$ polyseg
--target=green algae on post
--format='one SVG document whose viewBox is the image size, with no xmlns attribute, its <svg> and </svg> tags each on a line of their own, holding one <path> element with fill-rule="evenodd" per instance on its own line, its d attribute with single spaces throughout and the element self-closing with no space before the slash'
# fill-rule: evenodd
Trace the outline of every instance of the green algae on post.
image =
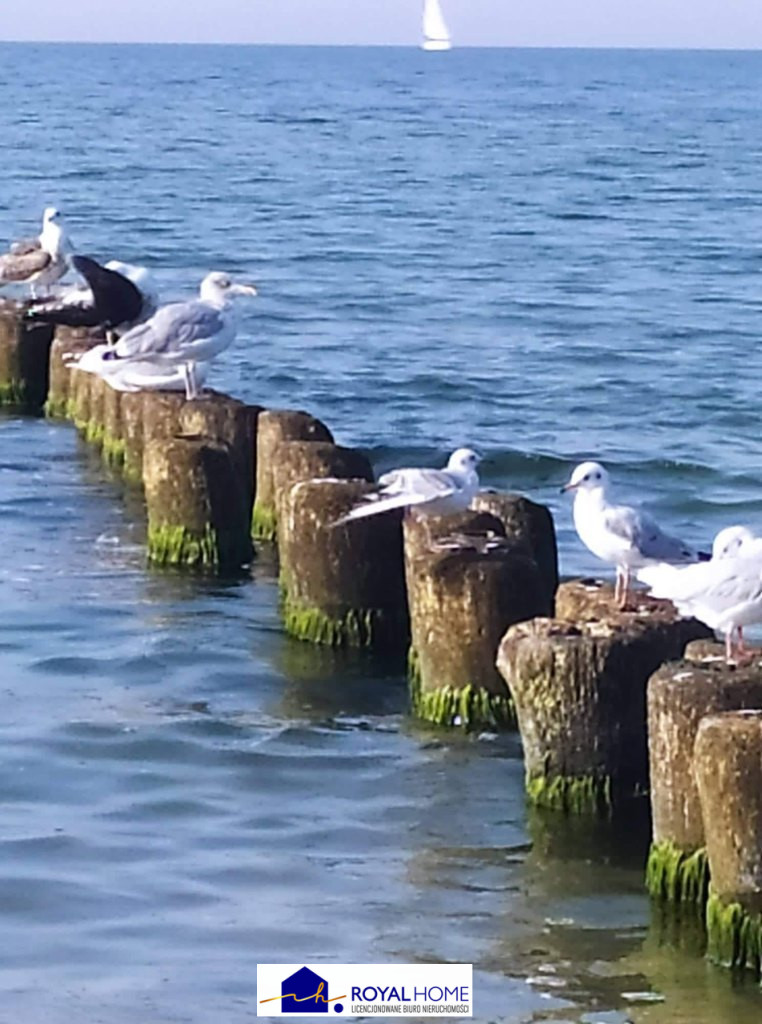
<svg viewBox="0 0 762 1024">
<path fill-rule="evenodd" d="M 706 912 L 707 944 L 707 957 L 724 968 L 751 970 L 762 981 L 762 912 L 750 912 L 737 902 L 725 903 L 718 894 L 710 889 Z"/>
<path fill-rule="evenodd" d="M 378 634 L 386 635 L 390 629 L 383 610 L 375 609 L 349 609 L 342 616 L 334 618 L 318 608 L 305 606 L 291 600 L 284 594 L 281 600 L 281 611 L 286 632 L 295 638 L 316 644 L 334 647 L 371 647 L 375 645 Z"/>
<path fill-rule="evenodd" d="M 669 840 L 651 843 L 646 871 L 646 886 L 650 895 L 658 900 L 676 904 L 692 904 L 703 910 L 709 891 L 709 867 L 706 849 L 702 848 L 691 852 L 682 850 Z"/>
<path fill-rule="evenodd" d="M 609 815 L 613 809 L 612 788 L 612 780 L 608 777 L 587 776 L 579 777 L 549 776 L 539 775 L 534 777 L 527 777 L 526 784 L 527 798 L 532 805 L 566 813 L 581 814 L 591 813 L 601 815 Z"/>
<path fill-rule="evenodd" d="M 258 500 L 255 500 L 252 515 L 252 536 L 256 539 L 271 542 L 275 541 L 277 534 L 277 518 L 274 506 L 268 506 Z"/>
<path fill-rule="evenodd" d="M 490 730 L 515 729 L 515 713 L 509 697 L 491 693 L 480 687 L 469 684 L 459 689 L 446 686 L 440 689 L 423 691 L 420 684 L 420 676 L 411 675 L 410 682 L 411 710 L 417 719 L 442 727 L 461 729 L 468 732 Z"/>
</svg>

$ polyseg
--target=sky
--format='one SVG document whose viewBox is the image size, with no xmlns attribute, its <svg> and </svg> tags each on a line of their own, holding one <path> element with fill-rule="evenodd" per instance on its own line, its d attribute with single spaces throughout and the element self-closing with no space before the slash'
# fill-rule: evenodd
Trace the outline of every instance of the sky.
<svg viewBox="0 0 762 1024">
<path fill-rule="evenodd" d="M 0 40 L 118 41 L 123 42 L 229 42 L 280 44 L 415 44 L 419 41 L 422 0 L 127 0 L 119 5 L 106 0 L 0 0 Z M 440 0 L 457 46 L 602 46 L 721 48 L 762 48 L 762 0 Z"/>
</svg>

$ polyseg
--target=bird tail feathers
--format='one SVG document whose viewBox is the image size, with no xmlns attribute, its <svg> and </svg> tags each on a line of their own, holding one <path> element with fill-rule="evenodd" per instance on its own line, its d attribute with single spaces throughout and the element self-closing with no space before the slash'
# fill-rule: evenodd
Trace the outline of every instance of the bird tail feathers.
<svg viewBox="0 0 762 1024">
<path fill-rule="evenodd" d="M 409 495 L 397 495 L 386 497 L 370 497 L 365 504 L 358 506 L 332 524 L 337 527 L 348 522 L 407 507 L 411 504 Z"/>
</svg>

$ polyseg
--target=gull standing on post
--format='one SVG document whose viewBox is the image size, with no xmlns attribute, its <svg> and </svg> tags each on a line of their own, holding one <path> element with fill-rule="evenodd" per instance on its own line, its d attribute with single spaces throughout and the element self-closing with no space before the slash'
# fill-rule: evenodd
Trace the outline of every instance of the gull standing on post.
<svg viewBox="0 0 762 1024">
<path fill-rule="evenodd" d="M 199 299 L 170 304 L 160 308 L 149 320 L 124 334 L 111 349 L 102 353 L 103 360 L 117 362 L 125 366 L 129 362 L 153 364 L 157 367 L 179 367 L 182 371 L 188 401 L 199 396 L 199 382 L 197 376 L 197 364 L 209 362 L 233 343 L 237 329 L 237 321 L 232 306 L 232 298 L 242 295 L 255 296 L 257 292 L 254 286 L 236 283 L 226 273 L 214 272 L 207 275 L 201 283 Z"/>
<path fill-rule="evenodd" d="M 743 630 L 745 626 L 762 622 L 762 541 L 744 527 L 734 526 L 720 531 L 714 541 L 712 560 L 680 568 L 666 564 L 651 565 L 638 571 L 638 578 L 649 586 L 652 597 L 670 599 L 681 614 L 693 616 L 714 630 L 721 630 L 725 635 L 726 660 L 742 662 L 747 654 L 744 645 Z M 738 639 L 734 650 L 734 638 L 737 634 Z"/>
<path fill-rule="evenodd" d="M 568 483 L 561 488 L 562 492 L 575 491 L 573 512 L 575 527 L 580 538 L 592 553 L 602 560 L 616 566 L 615 600 L 625 609 L 628 603 L 631 573 L 651 564 L 660 563 L 677 564 L 695 562 L 700 558 L 695 551 L 678 539 L 663 532 L 656 522 L 645 512 L 631 506 L 611 504 L 608 499 L 610 480 L 608 472 L 597 462 L 584 462 L 576 467 Z"/>
<path fill-rule="evenodd" d="M 335 525 L 401 508 L 414 510 L 422 514 L 435 516 L 448 515 L 466 510 L 479 490 L 479 479 L 476 467 L 480 461 L 479 455 L 471 449 L 459 448 L 451 455 L 445 469 L 415 468 L 404 468 L 392 470 L 379 478 L 379 492 L 367 496 L 363 503 L 338 520 Z"/>
<path fill-rule="evenodd" d="M 55 207 L 49 207 L 44 210 L 42 231 L 38 238 L 12 244 L 9 252 L 0 256 L 0 286 L 12 283 L 26 283 L 30 285 L 32 297 L 36 297 L 36 291 L 38 286 L 49 290 L 50 286 L 62 278 L 68 269 L 68 257 L 71 251 L 71 246 L 62 223 L 61 215 Z"/>
</svg>

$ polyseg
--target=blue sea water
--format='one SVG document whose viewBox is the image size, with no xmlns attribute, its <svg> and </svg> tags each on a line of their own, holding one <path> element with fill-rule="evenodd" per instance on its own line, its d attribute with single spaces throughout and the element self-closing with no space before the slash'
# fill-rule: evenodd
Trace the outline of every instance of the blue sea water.
<svg viewBox="0 0 762 1024">
<path fill-rule="evenodd" d="M 559 486 L 582 456 L 604 460 L 627 496 L 647 501 L 666 525 L 705 545 L 718 527 L 739 521 L 760 528 L 759 437 L 762 54 L 466 50 L 433 56 L 407 50 L 2 45 L 0 49 L 0 239 L 30 235 L 48 202 L 61 206 L 80 252 L 150 264 L 167 298 L 190 294 L 208 269 L 228 269 L 259 285 L 235 347 L 216 366 L 212 383 L 254 403 L 307 408 L 328 422 L 340 441 L 368 449 L 378 466 L 440 460 L 456 445 L 471 443 L 489 456 L 485 482 L 546 500 L 556 513 L 564 573 L 593 572 L 597 566 L 577 542 Z M 108 477 L 67 426 L 8 416 L 0 421 L 0 684 L 5 699 L 0 734 L 0 1008 L 9 1021 L 243 1021 L 255 1015 L 256 962 L 453 960 L 475 963 L 478 1020 L 625 1024 L 750 1024 L 762 1014 L 762 996 L 706 966 L 695 951 L 668 944 L 642 893 L 643 835 L 608 836 L 526 815 L 517 738 L 442 741 L 407 722 L 404 679 L 397 668 L 305 647 L 284 638 L 277 617 L 274 566 L 262 557 L 248 582 L 187 581 L 144 571 L 141 502 Z M 626 992 L 663 995 L 663 1003 L 630 1002 Z"/>
</svg>

